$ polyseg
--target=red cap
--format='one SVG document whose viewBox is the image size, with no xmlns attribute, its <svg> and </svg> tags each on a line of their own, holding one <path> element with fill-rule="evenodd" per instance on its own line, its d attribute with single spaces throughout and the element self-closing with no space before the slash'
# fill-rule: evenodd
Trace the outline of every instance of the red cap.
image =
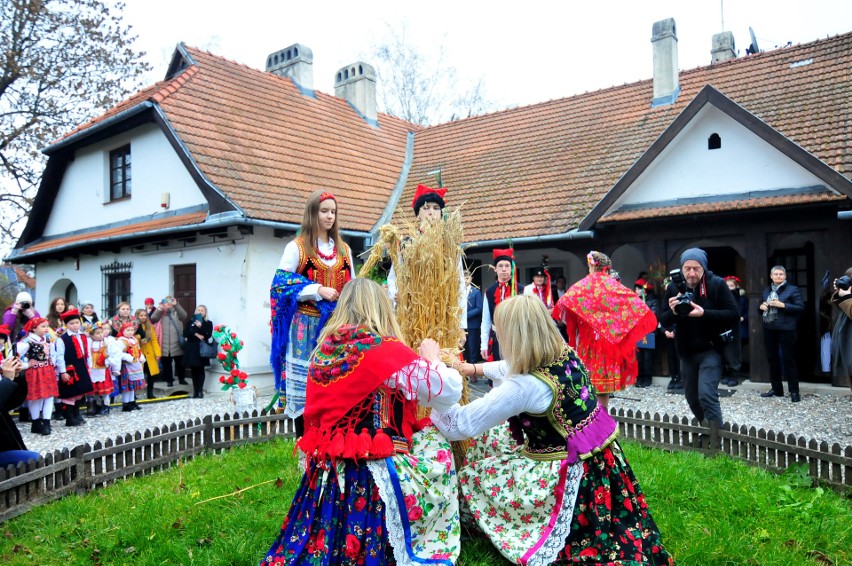
<svg viewBox="0 0 852 566">
<path fill-rule="evenodd" d="M 444 208 L 444 197 L 447 191 L 446 188 L 435 189 L 421 184 L 419 184 L 416 189 L 412 203 L 412 208 L 417 209 L 418 200 L 429 195 L 436 195 L 440 200 L 441 208 Z"/>
<path fill-rule="evenodd" d="M 8 337 L 11 335 L 11 331 L 7 325 L 3 324 L 4 325 L 0 325 L 0 335 Z"/>
<path fill-rule="evenodd" d="M 81 315 L 77 309 L 72 307 L 60 314 L 60 317 L 62 321 L 66 322 L 75 318 L 80 319 Z"/>
<path fill-rule="evenodd" d="M 495 265 L 502 260 L 506 260 L 514 263 L 514 251 L 511 247 L 507 249 L 496 249 L 492 250 L 493 262 Z"/>
<path fill-rule="evenodd" d="M 122 324 L 119 329 L 118 335 L 121 336 L 127 328 L 133 328 L 135 331 L 135 324 L 131 321 L 129 321 Z"/>
<path fill-rule="evenodd" d="M 144 304 L 147 306 L 148 305 L 154 305 L 155 303 L 154 299 L 149 297 L 144 300 Z"/>
<path fill-rule="evenodd" d="M 29 333 L 36 327 L 43 323 L 48 322 L 47 319 L 40 317 L 34 317 L 27 322 L 24 327 L 24 331 Z"/>
</svg>

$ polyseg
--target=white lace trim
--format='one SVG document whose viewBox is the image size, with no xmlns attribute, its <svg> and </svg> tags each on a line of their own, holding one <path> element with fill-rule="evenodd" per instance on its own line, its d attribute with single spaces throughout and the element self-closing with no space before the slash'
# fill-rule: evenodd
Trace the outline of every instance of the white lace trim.
<svg viewBox="0 0 852 566">
<path fill-rule="evenodd" d="M 399 508 L 386 460 L 375 460 L 366 462 L 378 489 L 380 498 L 385 504 L 385 528 L 398 566 L 420 566 L 410 559 L 407 551 L 403 526 Z"/>
<path fill-rule="evenodd" d="M 504 380 L 508 373 L 508 364 L 504 361 L 499 361 L 495 362 L 491 362 L 483 363 L 483 376 L 486 378 L 496 382 Z"/>
<path fill-rule="evenodd" d="M 575 507 L 579 484 L 583 474 L 583 462 L 579 461 L 570 467 L 567 474 L 564 494 L 561 509 L 557 517 L 554 527 L 545 541 L 536 553 L 532 555 L 527 562 L 527 566 L 543 566 L 551 564 L 555 561 L 560 551 L 564 548 L 569 535 Z"/>
</svg>

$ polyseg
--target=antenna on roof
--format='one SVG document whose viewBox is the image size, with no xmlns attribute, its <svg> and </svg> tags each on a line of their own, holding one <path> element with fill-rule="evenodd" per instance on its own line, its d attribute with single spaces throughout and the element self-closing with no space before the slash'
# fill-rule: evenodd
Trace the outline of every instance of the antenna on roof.
<svg viewBox="0 0 852 566">
<path fill-rule="evenodd" d="M 751 42 L 749 46 L 746 49 L 746 53 L 747 55 L 759 53 L 760 51 L 758 45 L 757 40 L 753 31 L 752 27 L 749 27 L 750 38 Z"/>
</svg>

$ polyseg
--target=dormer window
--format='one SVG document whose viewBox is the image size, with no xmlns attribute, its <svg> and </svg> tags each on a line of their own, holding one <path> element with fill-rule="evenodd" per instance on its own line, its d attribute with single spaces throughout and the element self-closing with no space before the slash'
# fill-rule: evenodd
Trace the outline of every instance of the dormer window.
<svg viewBox="0 0 852 566">
<path fill-rule="evenodd" d="M 721 137 L 716 133 L 714 133 L 709 136 L 708 141 L 708 150 L 713 150 L 721 148 Z"/>
<path fill-rule="evenodd" d="M 114 201 L 131 197 L 131 149 L 129 144 L 109 152 L 110 172 L 110 201 Z"/>
</svg>

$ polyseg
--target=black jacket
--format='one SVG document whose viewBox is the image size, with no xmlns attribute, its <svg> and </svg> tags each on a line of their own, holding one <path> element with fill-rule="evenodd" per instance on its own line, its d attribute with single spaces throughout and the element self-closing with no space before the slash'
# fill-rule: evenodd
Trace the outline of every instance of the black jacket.
<svg viewBox="0 0 852 566">
<path fill-rule="evenodd" d="M 757 310 L 762 318 L 765 328 L 775 330 L 796 330 L 799 317 L 804 311 L 804 301 L 798 288 L 786 281 L 778 290 L 778 300 L 785 304 L 785 308 L 777 308 L 777 317 L 771 322 L 766 322 L 763 311 Z M 762 303 L 766 302 L 771 291 L 771 286 L 763 290 Z"/>
<path fill-rule="evenodd" d="M 190 368 L 195 367 L 206 367 L 210 365 L 209 358 L 202 358 L 200 355 L 200 340 L 197 338 L 196 333 L 200 334 L 204 336 L 205 341 L 209 340 L 212 336 L 213 326 L 211 321 L 203 321 L 200 328 L 196 327 L 193 320 L 190 320 L 187 325 L 184 331 L 185 343 L 182 363 L 184 367 Z"/>
<path fill-rule="evenodd" d="M 723 279 L 706 270 L 705 275 L 706 295 L 701 297 L 700 286 L 693 290 L 693 302 L 705 309 L 702 317 L 693 317 L 677 315 L 667 306 L 670 298 L 678 295 L 676 288 L 671 284 L 667 287 L 665 297 L 661 305 L 659 320 L 662 325 L 667 328 L 675 325 L 678 350 L 682 355 L 703 352 L 722 345 L 719 335 L 738 324 L 740 316 L 738 307 L 729 288 Z"/>
<path fill-rule="evenodd" d="M 0 452 L 15 450 L 27 450 L 19 431 L 8 411 L 20 406 L 25 400 L 28 390 L 25 375 L 22 371 L 13 381 L 0 376 Z"/>
</svg>

